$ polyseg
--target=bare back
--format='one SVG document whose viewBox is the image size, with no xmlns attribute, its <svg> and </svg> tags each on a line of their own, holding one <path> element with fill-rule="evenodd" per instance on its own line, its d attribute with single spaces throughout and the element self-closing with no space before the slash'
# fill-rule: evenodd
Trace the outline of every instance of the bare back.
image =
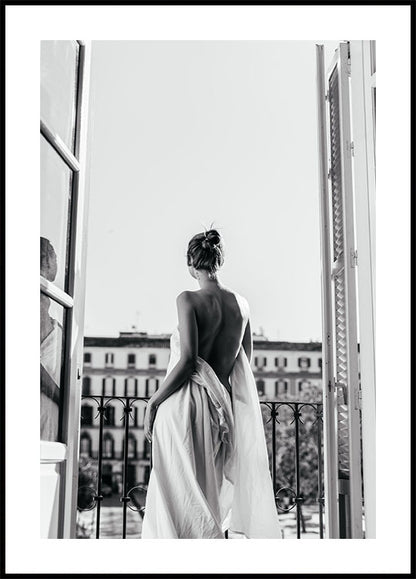
<svg viewBox="0 0 416 579">
<path fill-rule="evenodd" d="M 247 325 L 247 313 L 243 311 L 239 303 L 242 298 L 224 287 L 217 287 L 210 289 L 202 289 L 193 292 L 189 292 L 196 315 L 198 330 L 198 355 L 206 361 L 214 370 L 221 382 L 225 385 L 229 385 L 229 377 L 240 348 Z"/>
</svg>

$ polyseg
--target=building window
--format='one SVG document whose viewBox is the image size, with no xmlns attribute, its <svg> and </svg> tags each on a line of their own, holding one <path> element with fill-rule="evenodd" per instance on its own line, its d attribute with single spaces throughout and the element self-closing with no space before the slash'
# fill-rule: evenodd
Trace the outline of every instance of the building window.
<svg viewBox="0 0 416 579">
<path fill-rule="evenodd" d="M 323 369 L 322 368 L 322 359 L 321 356 L 318 360 L 318 364 L 319 368 Z"/>
<path fill-rule="evenodd" d="M 147 378 L 145 384 L 145 397 L 147 397 L 151 396 L 155 393 L 159 386 L 159 380 L 155 378 Z"/>
<path fill-rule="evenodd" d="M 307 379 L 306 381 L 304 380 L 305 381 L 300 381 L 298 385 L 298 392 L 301 392 L 307 390 L 310 385 L 310 383 Z"/>
<path fill-rule="evenodd" d="M 102 380 L 102 395 L 105 396 L 114 396 L 116 391 L 116 379 L 110 376 L 111 377 L 104 377 Z"/>
<path fill-rule="evenodd" d="M 92 357 L 91 353 L 87 352 L 85 352 L 84 355 L 84 363 L 87 364 L 91 364 L 92 358 Z"/>
<path fill-rule="evenodd" d="M 138 396 L 142 398 L 146 396 L 146 379 L 145 379 L 141 377 L 138 380 Z"/>
<path fill-rule="evenodd" d="M 90 395 L 91 391 L 91 378 L 88 376 L 84 376 L 82 382 L 82 394 L 87 396 Z"/>
<path fill-rule="evenodd" d="M 254 363 L 255 367 L 259 370 L 262 370 L 267 364 L 267 358 L 265 357 L 257 357 L 257 355 L 254 359 Z"/>
<path fill-rule="evenodd" d="M 275 366 L 278 367 L 282 368 L 287 366 L 287 358 L 285 357 L 275 357 Z"/>
<path fill-rule="evenodd" d="M 139 428 L 143 429 L 144 425 L 144 419 L 146 407 L 147 406 L 142 403 L 139 405 L 141 406 L 135 407 L 135 412 L 136 410 L 134 421 L 135 419 L 135 424 L 133 424 Z"/>
<path fill-rule="evenodd" d="M 132 397 L 137 397 L 138 386 L 138 382 L 136 378 L 132 377 L 130 377 L 125 379 L 125 396 Z"/>
<path fill-rule="evenodd" d="M 105 433 L 103 439 L 103 458 L 112 458 L 114 453 L 114 440 L 111 434 L 109 433 Z"/>
<path fill-rule="evenodd" d="M 137 448 L 137 443 L 136 439 L 133 434 L 130 433 L 128 439 L 128 457 L 131 458 L 136 458 Z"/>
<path fill-rule="evenodd" d="M 106 353 L 105 356 L 105 365 L 108 366 L 113 366 L 114 364 L 114 354 L 112 353 Z"/>
<path fill-rule="evenodd" d="M 303 369 L 307 369 L 310 367 L 311 363 L 311 362 L 310 358 L 306 357 L 301 357 L 299 358 L 298 359 L 298 364 L 299 368 Z"/>
<path fill-rule="evenodd" d="M 259 396 L 263 396 L 265 392 L 265 384 L 264 380 L 258 380 L 257 383 L 257 388 Z"/>
<path fill-rule="evenodd" d="M 130 368 L 134 368 L 136 363 L 136 355 L 134 354 L 128 354 L 128 367 Z"/>
<path fill-rule="evenodd" d="M 92 426 L 93 422 L 93 407 L 88 405 L 83 405 L 81 408 L 81 425 L 84 426 Z"/>
<path fill-rule="evenodd" d="M 276 397 L 282 394 L 286 394 L 288 391 L 288 381 L 286 380 L 279 380 L 275 382 L 275 397 Z"/>
<path fill-rule="evenodd" d="M 83 433 L 81 434 L 80 441 L 80 454 L 91 456 L 91 438 L 88 433 Z"/>
<path fill-rule="evenodd" d="M 156 364 L 156 355 L 154 354 L 149 354 L 149 366 L 155 366 Z"/>
</svg>

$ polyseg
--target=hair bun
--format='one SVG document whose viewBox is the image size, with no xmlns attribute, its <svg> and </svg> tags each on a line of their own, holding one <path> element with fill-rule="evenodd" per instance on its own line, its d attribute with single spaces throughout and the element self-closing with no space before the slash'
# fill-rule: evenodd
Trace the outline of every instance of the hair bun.
<svg viewBox="0 0 416 579">
<path fill-rule="evenodd" d="M 211 229 L 194 235 L 188 244 L 187 259 L 188 266 L 192 266 L 197 270 L 205 270 L 212 274 L 216 272 L 222 265 L 224 261 L 224 250 L 221 237 L 217 230 Z"/>
<path fill-rule="evenodd" d="M 213 229 L 211 229 L 205 233 L 205 237 L 207 241 L 212 247 L 217 245 L 219 244 L 221 240 L 220 235 L 217 230 Z"/>
</svg>

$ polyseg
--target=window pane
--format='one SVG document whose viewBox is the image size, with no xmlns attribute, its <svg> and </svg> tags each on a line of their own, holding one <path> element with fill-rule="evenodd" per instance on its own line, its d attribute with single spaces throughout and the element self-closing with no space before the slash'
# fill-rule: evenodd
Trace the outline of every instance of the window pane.
<svg viewBox="0 0 416 579">
<path fill-rule="evenodd" d="M 49 40 L 41 42 L 41 118 L 51 131 L 58 134 L 72 152 L 74 149 L 77 75 L 79 46 L 77 42 L 62 40 Z"/>
<path fill-rule="evenodd" d="M 58 435 L 60 408 L 62 395 L 61 386 L 61 373 L 63 360 L 64 334 L 64 321 L 65 309 L 41 292 L 40 297 L 41 320 L 40 329 L 40 372 L 41 382 L 40 395 L 41 399 L 40 406 L 40 440 L 58 441 Z"/>
<path fill-rule="evenodd" d="M 72 177 L 72 172 L 45 139 L 41 136 L 41 244 L 41 275 L 64 290 L 66 289 L 67 252 L 69 233 L 69 217 Z"/>
</svg>

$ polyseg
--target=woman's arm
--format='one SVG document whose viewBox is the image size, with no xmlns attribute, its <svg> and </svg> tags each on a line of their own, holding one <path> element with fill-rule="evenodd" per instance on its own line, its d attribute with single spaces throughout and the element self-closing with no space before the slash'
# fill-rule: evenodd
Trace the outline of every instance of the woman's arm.
<svg viewBox="0 0 416 579">
<path fill-rule="evenodd" d="M 190 293 L 185 291 L 180 294 L 177 298 L 177 303 L 181 352 L 181 358 L 171 371 L 161 386 L 150 399 L 147 406 L 145 424 L 145 435 L 150 441 L 152 426 L 157 407 L 184 384 L 190 377 L 195 370 L 198 353 L 198 329 L 196 319 L 195 311 L 192 304 Z"/>
</svg>

